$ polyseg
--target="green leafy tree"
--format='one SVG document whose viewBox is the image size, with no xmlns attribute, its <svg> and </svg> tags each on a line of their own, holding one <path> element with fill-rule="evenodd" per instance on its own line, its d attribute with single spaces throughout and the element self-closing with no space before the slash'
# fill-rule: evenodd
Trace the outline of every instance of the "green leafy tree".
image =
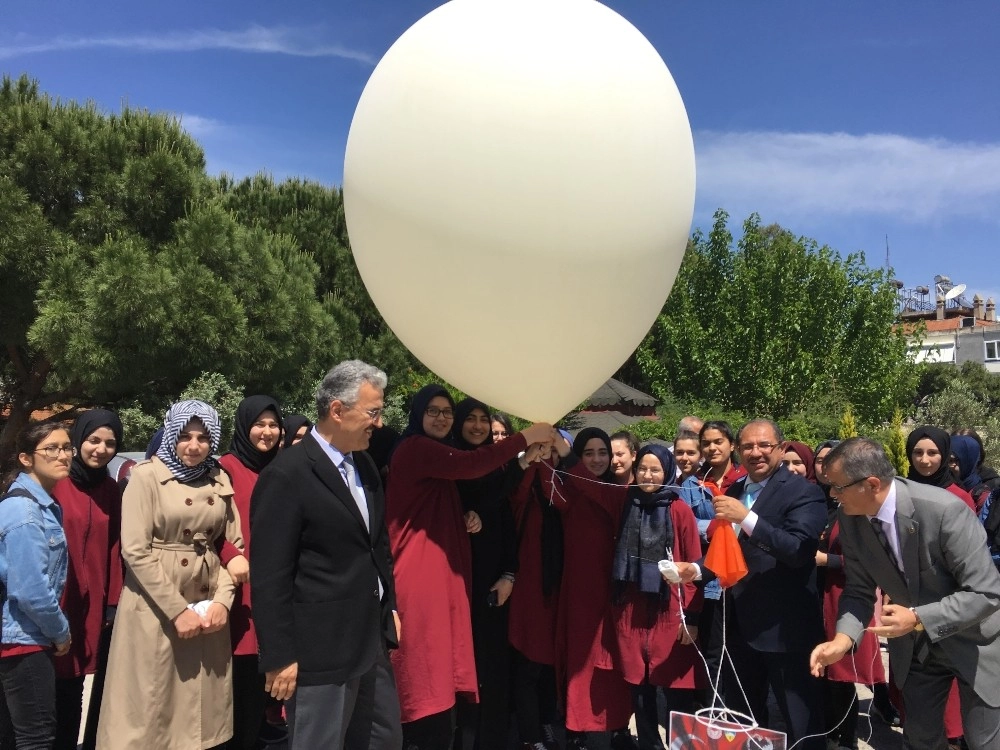
<svg viewBox="0 0 1000 750">
<path fill-rule="evenodd" d="M 777 225 L 763 227 L 755 214 L 743 224 L 743 235 L 735 246 L 727 227 L 728 215 L 720 209 L 708 238 L 696 231 L 689 244 L 669 300 L 635 356 L 655 395 L 718 403 L 751 414 L 785 418 L 821 399 L 832 406 L 853 403 L 866 423 L 889 419 L 894 408 L 911 394 L 918 373 L 907 356 L 905 335 L 895 328 L 895 296 L 887 271 L 867 268 L 861 254 L 842 259 L 829 248 L 806 238 L 797 238 Z"/>
<path fill-rule="evenodd" d="M 4 315 L 0 316 L 0 396 L 10 413 L 0 435 L 0 455 L 9 456 L 15 436 L 36 409 L 85 404 L 127 405 L 174 397 L 201 372 L 216 372 L 250 392 L 270 392 L 280 398 L 293 394 L 344 353 L 337 343 L 354 329 L 350 317 L 339 320 L 327 311 L 318 291 L 319 267 L 292 236 L 236 221 L 206 175 L 202 149 L 169 117 L 127 107 L 117 114 L 104 114 L 91 105 L 58 102 L 40 93 L 35 81 L 5 77 L 0 85 L 0 298 L 4 299 Z"/>
</svg>

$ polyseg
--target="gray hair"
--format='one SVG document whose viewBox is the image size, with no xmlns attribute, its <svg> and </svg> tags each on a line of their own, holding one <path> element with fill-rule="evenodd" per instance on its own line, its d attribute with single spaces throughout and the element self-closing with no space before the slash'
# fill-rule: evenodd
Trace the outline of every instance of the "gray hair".
<svg viewBox="0 0 1000 750">
<path fill-rule="evenodd" d="M 785 438 L 781 427 L 773 420 L 763 418 L 759 418 L 748 421 L 740 428 L 737 434 L 737 443 L 741 442 L 743 432 L 748 428 L 755 425 L 767 425 L 773 430 L 777 443 L 784 443 Z"/>
<path fill-rule="evenodd" d="M 856 437 L 845 440 L 833 448 L 826 456 L 824 464 L 827 468 L 839 463 L 849 483 L 869 477 L 875 477 L 884 483 L 892 480 L 896 476 L 896 471 L 881 444 L 868 438 Z"/>
<path fill-rule="evenodd" d="M 695 415 L 686 415 L 679 420 L 677 429 L 677 433 L 690 432 L 699 433 L 704 424 L 703 420 Z"/>
<path fill-rule="evenodd" d="M 366 382 L 378 389 L 384 391 L 388 381 L 386 374 L 377 368 L 359 360 L 347 360 L 336 365 L 324 377 L 316 393 L 316 403 L 318 416 L 321 420 L 327 417 L 332 401 L 339 401 L 350 407 L 357 401 L 361 385 Z"/>
</svg>

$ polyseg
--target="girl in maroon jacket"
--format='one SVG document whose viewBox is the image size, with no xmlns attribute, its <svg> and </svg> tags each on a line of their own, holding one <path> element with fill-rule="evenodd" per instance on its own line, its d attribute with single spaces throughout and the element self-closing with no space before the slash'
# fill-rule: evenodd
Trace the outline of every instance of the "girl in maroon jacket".
<svg viewBox="0 0 1000 750">
<path fill-rule="evenodd" d="M 229 542 L 224 543 L 220 558 L 238 584 L 229 619 L 233 651 L 232 677 L 233 687 L 233 736 L 226 746 L 232 750 L 249 750 L 256 747 L 265 709 L 264 675 L 258 672 L 257 643 L 251 612 L 251 585 L 247 577 L 249 573 L 235 566 L 250 557 L 250 499 L 260 473 L 278 454 L 283 427 L 280 409 L 275 399 L 261 394 L 244 398 L 237 408 L 233 438 L 229 451 L 218 460 L 229 476 L 234 490 L 234 502 L 239 512 L 244 548 L 242 553 Z"/>
<path fill-rule="evenodd" d="M 476 703 L 478 694 L 469 598 L 471 585 L 471 552 L 468 534 L 479 532 L 482 523 L 475 513 L 464 514 L 455 480 L 478 478 L 509 462 L 531 443 L 551 442 L 552 425 L 536 424 L 504 441 L 472 450 L 458 450 L 448 440 L 455 416 L 455 404 L 445 388 L 432 383 L 414 395 L 407 427 L 390 457 L 386 496 L 386 518 L 391 543 L 401 635 L 399 649 L 391 653 L 402 714 L 404 747 L 414 746 L 423 750 L 450 750 L 457 694 Z"/>
<path fill-rule="evenodd" d="M 76 452 L 71 464 L 70 475 L 57 484 L 52 494 L 62 509 L 69 556 L 68 577 L 62 600 L 62 608 L 70 624 L 72 643 L 69 653 L 55 659 L 57 683 L 57 734 L 54 748 L 76 750 L 82 714 L 82 700 L 85 675 L 94 674 L 97 683 L 90 709 L 96 715 L 100 709 L 100 685 L 107 662 L 106 650 L 100 660 L 100 646 L 105 629 L 109 629 L 122 587 L 123 573 L 119 543 L 120 531 L 121 493 L 117 482 L 109 476 L 106 467 L 117 453 L 122 441 L 122 424 L 115 413 L 101 409 L 92 409 L 78 418 L 71 432 L 71 441 Z"/>
</svg>

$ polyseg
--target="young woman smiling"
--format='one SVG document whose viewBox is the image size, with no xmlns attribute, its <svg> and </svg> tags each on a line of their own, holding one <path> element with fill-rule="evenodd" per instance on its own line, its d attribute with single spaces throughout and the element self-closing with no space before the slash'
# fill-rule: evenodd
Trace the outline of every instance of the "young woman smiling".
<svg viewBox="0 0 1000 750">
<path fill-rule="evenodd" d="M 70 626 L 59 605 L 67 575 L 68 559 L 66 540 L 62 527 L 62 511 L 51 494 L 58 482 L 68 476 L 74 451 L 68 432 L 59 423 L 35 423 L 23 429 L 16 439 L 16 469 L 5 478 L 2 489 L 6 497 L 0 504 L 0 577 L 6 593 L 2 603 L 2 643 L 0 647 L 0 686 L 3 696 L 0 706 L 0 734 L 5 746 L 35 749 L 51 748 L 56 734 L 55 677 L 52 655 L 63 656 L 71 649 Z"/>
<path fill-rule="evenodd" d="M 506 605 L 513 589 L 518 566 L 516 531 L 508 495 L 518 486 L 530 459 L 524 457 L 508 461 L 504 466 L 476 479 L 456 481 L 464 513 L 476 513 L 481 522 L 481 531 L 470 536 L 472 559 L 471 600 L 472 630 L 480 699 L 478 704 L 460 703 L 458 715 L 459 738 L 458 750 L 502 750 L 507 747 L 511 659 L 507 628 L 509 609 Z M 458 449 L 470 451 L 494 442 L 488 405 L 468 397 L 456 405 L 452 438 Z"/>
<path fill-rule="evenodd" d="M 233 655 L 232 668 L 233 702 L 233 736 L 226 746 L 232 750 L 251 750 L 257 746 L 266 704 L 265 678 L 258 670 L 258 645 L 251 612 L 251 585 L 249 579 L 250 519 L 250 499 L 260 473 L 278 454 L 284 427 L 279 406 L 274 398 L 264 395 L 254 395 L 243 399 L 237 408 L 232 442 L 229 451 L 219 459 L 219 463 L 229 476 L 233 487 L 233 501 L 239 513 L 243 546 L 242 552 L 229 543 L 223 545 L 219 556 L 237 585 L 229 619 Z"/>
<path fill-rule="evenodd" d="M 85 675 L 94 674 L 98 692 L 92 692 L 89 710 L 99 716 L 107 654 L 108 632 L 121 591 L 123 573 L 119 546 L 121 499 L 120 485 L 107 473 L 107 466 L 120 449 L 123 429 L 117 414 L 101 409 L 92 409 L 81 415 L 72 428 L 71 441 L 76 452 L 71 464 L 70 476 L 56 484 L 53 495 L 63 511 L 63 525 L 67 538 L 69 566 L 62 607 L 70 622 L 73 646 L 68 654 L 55 660 L 58 728 L 54 749 L 76 750 L 80 727 Z M 95 731 L 97 723 L 87 722 Z M 106 648 L 101 660 L 102 644 Z"/>
<path fill-rule="evenodd" d="M 713 484 L 718 490 L 718 494 L 724 494 L 731 485 L 747 474 L 745 468 L 735 463 L 734 459 L 736 444 L 735 436 L 728 422 L 717 420 L 706 422 L 700 430 L 699 439 L 703 460 L 702 469 L 703 473 L 702 478 L 706 484 Z"/>
<path fill-rule="evenodd" d="M 185 750 L 216 747 L 232 736 L 231 647 L 227 623 L 234 596 L 234 582 L 217 555 L 216 542 L 221 537 L 242 549 L 239 515 L 233 502 L 233 488 L 228 476 L 211 456 L 219 444 L 221 428 L 217 411 L 202 401 L 182 401 L 172 405 L 165 415 L 163 438 L 154 457 L 135 466 L 123 497 L 121 545 L 127 572 L 116 618 L 98 733 L 98 746 L 107 750 L 142 747 Z"/>
<path fill-rule="evenodd" d="M 408 424 L 390 457 L 386 494 L 386 518 L 392 549 L 398 611 L 401 624 L 400 648 L 391 653 L 401 707 L 405 747 L 415 746 L 421 750 L 449 750 L 453 739 L 453 711 L 458 693 L 476 699 L 478 692 L 469 600 L 472 575 L 470 535 L 481 531 L 482 521 L 474 511 L 464 513 L 456 481 L 480 478 L 507 463 L 533 443 L 551 443 L 552 425 L 536 424 L 498 443 L 485 444 L 473 450 L 459 450 L 450 441 L 456 406 L 445 387 L 432 383 L 413 396 Z"/>
</svg>

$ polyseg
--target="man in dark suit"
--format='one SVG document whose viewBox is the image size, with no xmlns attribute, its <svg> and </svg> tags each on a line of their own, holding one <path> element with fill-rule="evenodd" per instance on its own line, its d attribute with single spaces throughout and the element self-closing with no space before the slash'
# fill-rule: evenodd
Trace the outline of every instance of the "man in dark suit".
<svg viewBox="0 0 1000 750">
<path fill-rule="evenodd" d="M 825 748 L 825 743 L 819 683 L 809 672 L 808 656 L 812 647 L 822 639 L 822 612 L 816 583 L 815 554 L 827 516 L 824 495 L 817 486 L 788 471 L 781 462 L 783 437 L 779 426 L 768 420 L 752 420 L 740 430 L 737 443 L 742 463 L 749 475 L 731 486 L 726 496 L 714 498 L 716 517 L 738 525 L 738 537 L 749 573 L 725 592 L 726 643 L 735 667 L 735 675 L 727 674 L 725 695 L 727 707 L 742 710 L 744 693 L 752 716 L 766 725 L 768 688 L 774 692 L 791 743 L 804 739 L 801 748 Z M 695 580 L 702 573 L 707 581 L 715 575 L 701 563 L 677 565 L 683 580 Z M 722 633 L 722 607 L 717 609 L 719 619 L 712 631 Z"/>
<path fill-rule="evenodd" d="M 872 630 L 887 639 L 894 678 L 905 700 L 904 745 L 915 750 L 937 750 L 946 746 L 943 715 L 952 680 L 958 678 L 965 741 L 972 750 L 1000 748 L 1000 577 L 986 547 L 986 533 L 972 511 L 952 494 L 939 488 L 898 478 L 880 443 L 856 437 L 834 448 L 826 457 L 825 470 L 832 492 L 841 504 L 840 533 L 845 561 L 846 585 L 840 599 L 836 638 L 816 646 L 811 657 L 812 672 L 818 675 L 852 649 L 872 616 L 877 586 L 891 602 L 883 606 L 880 625 Z"/>
<path fill-rule="evenodd" d="M 259 644 L 259 661 L 270 695 L 287 701 L 290 749 L 399 750 L 402 744 L 399 705 L 387 648 L 399 645 L 390 545 L 384 519 L 384 494 L 377 468 L 365 452 L 372 432 L 381 422 L 386 375 L 380 370 L 357 360 L 340 363 L 327 374 L 317 392 L 318 422 L 300 443 L 282 452 L 262 473 L 251 498 L 251 568 L 255 622 Z"/>
</svg>

